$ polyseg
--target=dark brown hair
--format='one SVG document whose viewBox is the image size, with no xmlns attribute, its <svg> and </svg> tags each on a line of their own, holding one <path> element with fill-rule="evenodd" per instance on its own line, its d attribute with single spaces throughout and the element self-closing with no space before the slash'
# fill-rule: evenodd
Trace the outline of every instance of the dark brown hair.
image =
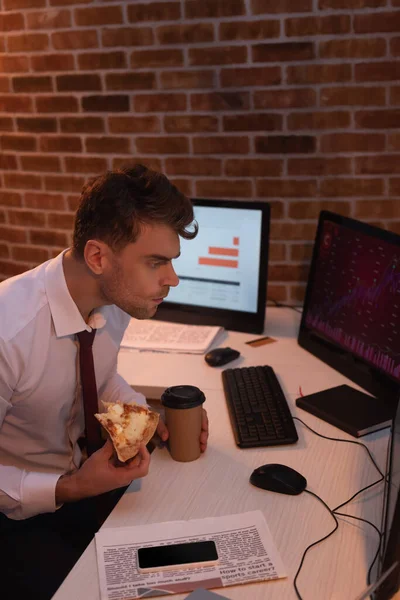
<svg viewBox="0 0 400 600">
<path fill-rule="evenodd" d="M 98 239 L 104 241 L 115 251 L 119 251 L 129 243 L 135 242 L 140 232 L 141 225 L 152 223 L 169 225 L 183 238 L 192 239 L 197 235 L 198 227 L 195 220 L 191 201 L 174 186 L 165 175 L 149 169 L 143 165 L 137 164 L 106 173 L 93 179 L 84 186 L 76 216 L 73 237 L 73 249 L 78 256 L 83 257 L 86 242 L 90 239 Z M 192 231 L 186 229 L 192 223 Z"/>
</svg>

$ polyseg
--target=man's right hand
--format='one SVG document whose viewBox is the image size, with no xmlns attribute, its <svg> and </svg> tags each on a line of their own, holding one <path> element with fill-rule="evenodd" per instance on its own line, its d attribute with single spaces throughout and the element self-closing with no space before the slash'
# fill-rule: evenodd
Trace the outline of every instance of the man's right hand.
<svg viewBox="0 0 400 600">
<path fill-rule="evenodd" d="M 109 438 L 102 448 L 90 456 L 76 472 L 64 475 L 58 480 L 56 487 L 56 505 L 76 501 L 84 498 L 98 495 L 130 484 L 133 480 L 144 477 L 149 473 L 150 455 L 145 445 L 141 446 L 137 455 L 127 463 L 119 463 L 119 466 L 115 466 L 113 446 Z"/>
</svg>

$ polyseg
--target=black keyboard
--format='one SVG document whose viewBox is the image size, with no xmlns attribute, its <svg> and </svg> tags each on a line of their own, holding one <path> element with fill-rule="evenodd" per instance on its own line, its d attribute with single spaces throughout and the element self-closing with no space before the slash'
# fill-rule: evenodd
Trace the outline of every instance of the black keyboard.
<svg viewBox="0 0 400 600">
<path fill-rule="evenodd" d="M 269 446 L 294 443 L 298 441 L 298 435 L 284 394 L 272 366 L 258 366 L 257 367 L 226 369 L 222 372 L 222 377 L 224 389 L 236 442 L 239 447 L 246 448 L 262 446 Z"/>
</svg>

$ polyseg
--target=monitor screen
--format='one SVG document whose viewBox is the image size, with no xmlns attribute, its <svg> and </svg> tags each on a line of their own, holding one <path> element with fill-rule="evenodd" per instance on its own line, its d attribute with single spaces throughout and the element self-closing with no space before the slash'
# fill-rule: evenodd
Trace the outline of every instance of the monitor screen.
<svg viewBox="0 0 400 600">
<path fill-rule="evenodd" d="M 397 395 L 400 388 L 400 236 L 324 210 L 320 215 L 299 336 L 298 343 L 375 395 L 397 403 Z"/>
<path fill-rule="evenodd" d="M 181 239 L 181 256 L 172 262 L 180 281 L 178 286 L 170 289 L 169 294 L 156 315 L 160 319 L 200 324 L 219 325 L 239 331 L 262 332 L 264 327 L 267 278 L 269 230 L 269 204 L 261 202 L 193 199 L 194 214 L 199 227 L 198 235 L 192 240 Z"/>
</svg>

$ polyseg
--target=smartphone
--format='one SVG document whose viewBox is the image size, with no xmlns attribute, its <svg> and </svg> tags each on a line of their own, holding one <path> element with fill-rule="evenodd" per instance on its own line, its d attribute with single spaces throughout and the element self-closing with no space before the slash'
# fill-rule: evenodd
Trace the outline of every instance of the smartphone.
<svg viewBox="0 0 400 600">
<path fill-rule="evenodd" d="M 218 555 L 216 545 L 214 541 L 201 541 L 195 542 L 139 548 L 137 553 L 139 570 L 143 572 L 161 570 L 186 568 L 190 568 L 200 566 L 209 566 L 218 563 Z"/>
</svg>

